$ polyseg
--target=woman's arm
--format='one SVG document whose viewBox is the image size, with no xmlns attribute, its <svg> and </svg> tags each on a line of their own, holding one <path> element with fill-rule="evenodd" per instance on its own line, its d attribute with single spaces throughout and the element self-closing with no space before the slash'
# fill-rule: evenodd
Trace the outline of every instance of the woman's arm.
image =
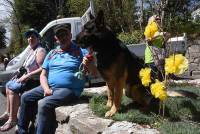
<svg viewBox="0 0 200 134">
<path fill-rule="evenodd" d="M 43 48 L 39 50 L 36 55 L 36 61 L 39 67 L 39 68 L 27 74 L 28 76 L 29 77 L 30 77 L 41 72 L 42 70 L 42 68 L 41 67 L 43 62 L 46 55 L 46 52 Z"/>
<path fill-rule="evenodd" d="M 40 83 L 42 87 L 44 90 L 44 96 L 48 96 L 52 95 L 52 91 L 49 86 L 48 83 L 47 77 L 48 73 L 47 70 L 43 69 L 42 70 L 42 71 L 40 75 Z"/>
<path fill-rule="evenodd" d="M 39 68 L 22 76 L 18 81 L 22 82 L 30 78 L 36 74 L 40 73 L 42 70 L 42 68 L 41 67 L 43 62 L 46 55 L 46 51 L 44 49 L 40 49 L 37 53 L 36 56 L 36 60 L 37 64 L 39 67 Z"/>
</svg>

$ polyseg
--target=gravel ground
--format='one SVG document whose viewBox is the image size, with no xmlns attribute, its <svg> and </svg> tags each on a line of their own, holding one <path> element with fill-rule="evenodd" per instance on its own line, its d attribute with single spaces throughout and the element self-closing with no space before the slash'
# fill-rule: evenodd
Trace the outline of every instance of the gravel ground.
<svg viewBox="0 0 200 134">
<path fill-rule="evenodd" d="M 6 98 L 1 92 L 0 94 L 0 115 L 4 113 L 6 108 Z M 15 127 L 10 130 L 6 132 L 0 132 L 0 134 L 15 134 Z M 0 122 L 0 126 L 3 125 L 3 122 Z"/>
</svg>

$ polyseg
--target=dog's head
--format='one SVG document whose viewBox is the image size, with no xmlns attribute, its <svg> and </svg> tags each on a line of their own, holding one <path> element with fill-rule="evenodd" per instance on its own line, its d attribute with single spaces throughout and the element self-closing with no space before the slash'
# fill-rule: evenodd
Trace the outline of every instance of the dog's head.
<svg viewBox="0 0 200 134">
<path fill-rule="evenodd" d="M 87 22 L 83 27 L 81 32 L 77 35 L 76 40 L 77 44 L 81 47 L 84 48 L 91 47 L 95 50 L 98 44 L 102 43 L 102 40 L 106 34 L 105 33 L 109 31 L 107 27 L 105 25 L 104 19 L 104 15 L 103 11 L 99 11 L 97 16 L 95 19 L 91 14 L 90 17 L 90 21 Z"/>
</svg>

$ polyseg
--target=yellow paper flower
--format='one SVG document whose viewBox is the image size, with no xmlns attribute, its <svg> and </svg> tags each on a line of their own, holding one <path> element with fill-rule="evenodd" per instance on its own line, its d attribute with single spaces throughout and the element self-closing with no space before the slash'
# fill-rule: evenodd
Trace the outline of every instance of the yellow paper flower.
<svg viewBox="0 0 200 134">
<path fill-rule="evenodd" d="M 163 101 L 167 98 L 167 92 L 166 94 L 164 83 L 159 81 L 159 79 L 158 81 L 157 78 L 155 83 L 151 85 L 150 89 L 152 94 L 155 98 L 159 98 L 162 102 Z"/>
<path fill-rule="evenodd" d="M 181 74 L 186 70 L 188 69 L 188 60 L 181 54 L 175 54 L 177 55 L 173 55 L 168 58 L 165 59 L 165 70 L 166 74 L 177 74 L 175 75 Z"/>
<path fill-rule="evenodd" d="M 146 26 L 144 34 L 146 38 L 146 39 L 150 39 L 151 40 L 153 38 L 155 33 L 158 32 L 158 27 L 156 23 L 157 22 L 152 21 L 154 22 L 152 22 Z"/>
<path fill-rule="evenodd" d="M 167 92 L 166 91 L 162 91 L 160 94 L 159 98 L 162 102 L 163 101 L 167 99 Z"/>
<path fill-rule="evenodd" d="M 149 68 L 143 68 L 145 69 L 141 69 L 139 73 L 139 76 L 141 80 L 143 85 L 145 86 L 149 86 L 149 84 L 151 81 L 151 76 L 150 72 L 151 74 L 151 69 Z"/>
</svg>

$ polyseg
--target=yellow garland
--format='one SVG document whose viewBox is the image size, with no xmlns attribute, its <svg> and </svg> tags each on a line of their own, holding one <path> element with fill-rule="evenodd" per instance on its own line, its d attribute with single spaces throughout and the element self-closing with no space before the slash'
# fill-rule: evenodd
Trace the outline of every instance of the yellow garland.
<svg viewBox="0 0 200 134">
<path fill-rule="evenodd" d="M 168 58 L 165 59 L 165 70 L 166 74 L 177 74 L 175 75 L 181 74 L 186 70 L 188 69 L 188 60 L 181 54 L 175 54 L 177 55 L 173 55 Z"/>
<path fill-rule="evenodd" d="M 164 83 L 159 81 L 159 80 L 156 79 L 156 82 L 150 86 L 150 89 L 152 94 L 155 98 L 159 98 L 161 101 L 165 101 L 163 100 L 167 99 L 167 92 L 166 94 Z"/>
<path fill-rule="evenodd" d="M 161 82 L 158 80 L 153 84 L 149 85 L 151 84 L 151 69 L 149 68 L 143 68 L 145 69 L 141 69 L 139 73 L 139 76 L 143 85 L 147 87 L 148 86 L 150 85 L 150 87 L 151 92 L 152 94 L 155 98 L 159 98 L 161 101 L 165 101 L 163 100 L 167 99 L 167 94 L 165 90 L 165 83 L 166 81 Z M 173 55 L 168 58 L 165 59 L 165 71 L 166 75 L 171 74 L 181 74 L 188 69 L 188 61 L 184 56 L 180 54 L 175 54 L 177 55 Z M 156 37 L 162 37 L 163 35 L 162 31 L 160 34 L 159 29 L 159 28 L 156 22 L 155 21 L 155 16 L 153 16 L 149 19 L 148 24 L 145 29 L 144 36 L 145 34 L 146 39 L 151 40 Z M 158 40 L 156 40 L 152 43 L 155 44 L 156 44 L 156 42 L 154 42 Z"/>
<path fill-rule="evenodd" d="M 150 86 L 150 89 L 152 94 L 155 98 L 159 98 L 161 101 L 165 101 L 163 100 L 167 99 L 167 94 L 165 90 L 165 82 L 167 81 L 160 82 L 157 78 L 155 83 L 150 85 L 150 84 L 151 82 L 151 69 L 149 68 L 142 68 L 139 73 L 139 76 L 143 85 L 147 87 L 147 86 L 151 85 Z M 175 54 L 177 55 L 173 55 L 168 58 L 165 59 L 165 69 L 166 75 L 171 74 L 181 74 L 186 70 L 188 69 L 188 60 L 181 54 Z"/>
<path fill-rule="evenodd" d="M 145 69 L 141 69 L 139 73 L 139 75 L 143 85 L 145 86 L 149 86 L 149 84 L 151 81 L 151 77 L 150 72 L 151 74 L 151 69 L 149 68 L 143 68 Z"/>
</svg>

